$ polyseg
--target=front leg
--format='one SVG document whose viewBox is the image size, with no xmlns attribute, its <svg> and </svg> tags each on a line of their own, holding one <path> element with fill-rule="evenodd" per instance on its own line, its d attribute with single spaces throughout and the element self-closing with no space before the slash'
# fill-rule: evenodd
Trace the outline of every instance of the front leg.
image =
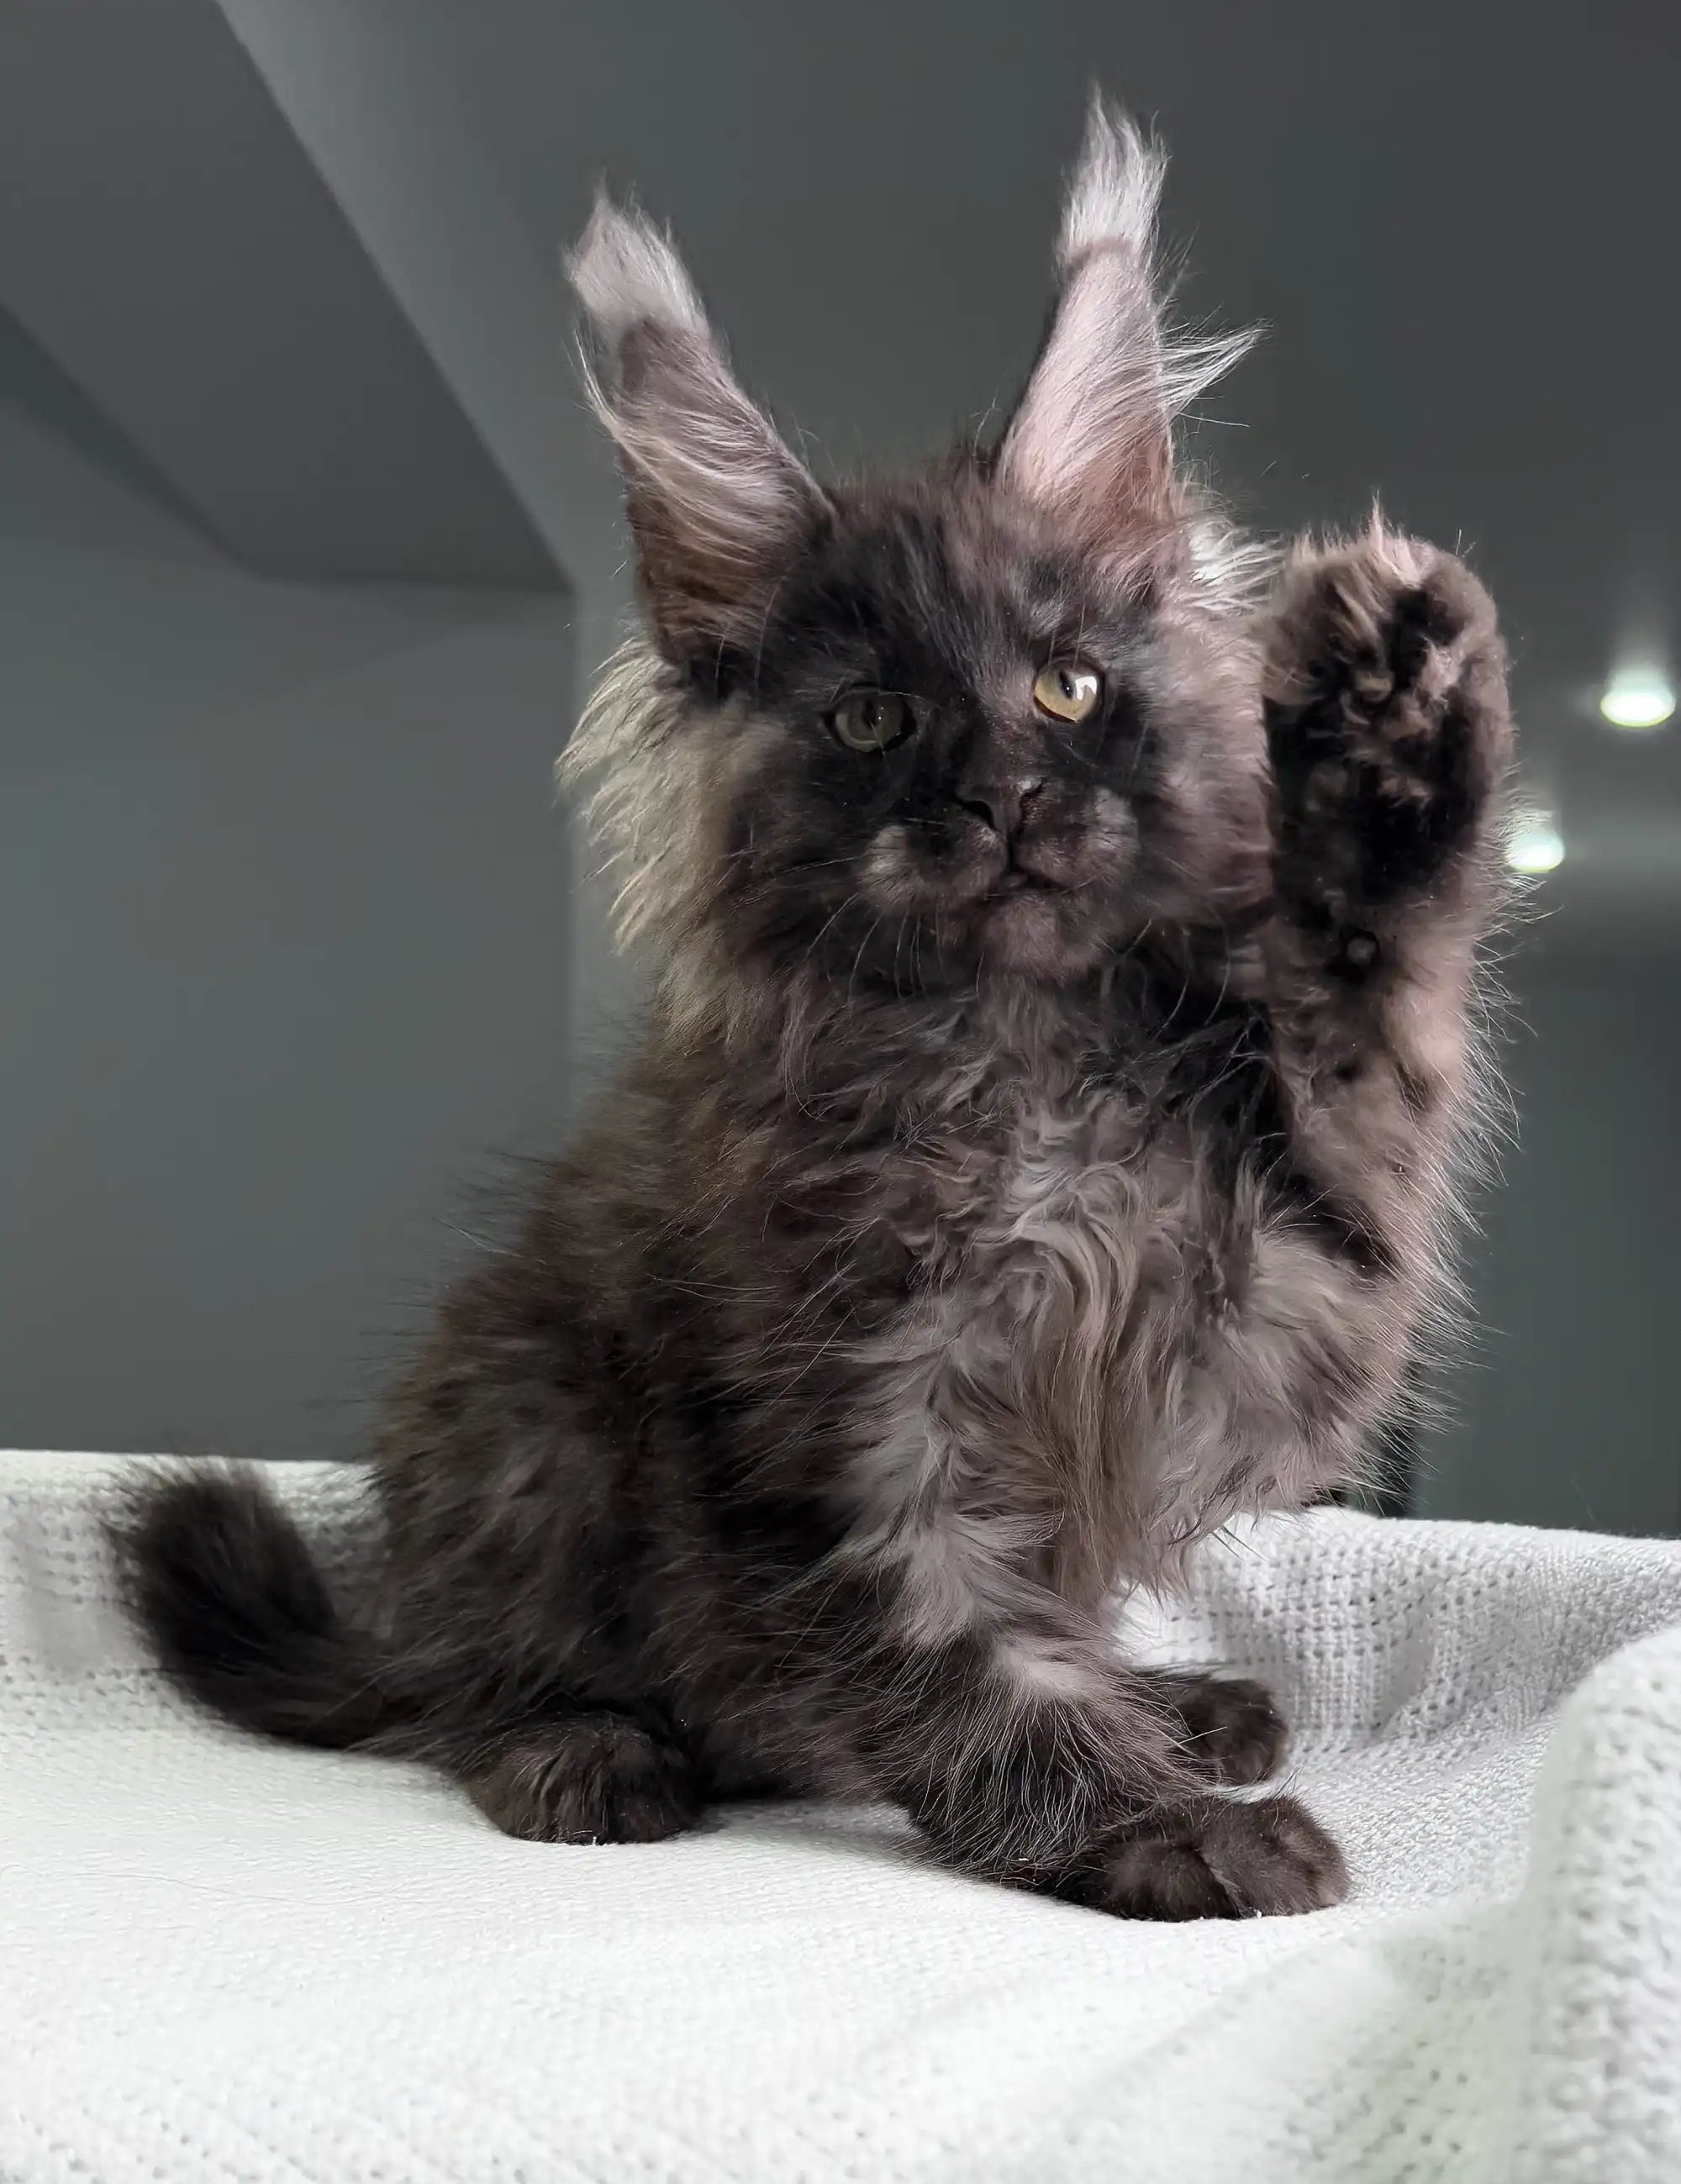
<svg viewBox="0 0 1681 2184">
<path fill-rule="evenodd" d="M 1283 573 L 1266 630 L 1265 700 L 1274 788 L 1275 911 L 1263 938 L 1263 984 L 1294 1163 L 1321 1208 L 1346 1211 L 1349 1248 L 1415 1289 L 1429 1282 L 1472 1078 L 1468 1011 L 1480 948 L 1505 897 L 1500 806 L 1512 741 L 1500 645 L 1488 594 L 1454 557 L 1374 526 L 1355 542 L 1297 549 Z"/>
<path fill-rule="evenodd" d="M 874 1676 L 852 1684 L 864 1704 L 858 1737 L 880 1791 L 907 1808 L 941 1861 L 975 1875 L 1132 1917 L 1171 1919 L 1300 1912 L 1341 1901 L 1348 1880 L 1336 1845 L 1296 1802 L 1285 1797 L 1237 1804 L 1209 1794 L 1209 1781 L 1255 1780 L 1282 1749 L 1282 1725 L 1258 1685 L 1131 1670 L 1115 1659 L 1101 1625 L 1025 1581 L 1008 1611 L 975 1615 L 963 1630 L 932 1641 L 908 1635 L 907 1594 L 891 1585 L 881 1597 L 888 1617 Z"/>
</svg>

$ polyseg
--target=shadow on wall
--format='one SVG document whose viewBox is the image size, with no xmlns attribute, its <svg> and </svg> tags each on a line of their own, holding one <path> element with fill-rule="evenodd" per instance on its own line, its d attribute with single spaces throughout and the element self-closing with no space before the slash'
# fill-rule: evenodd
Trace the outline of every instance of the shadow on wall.
<svg viewBox="0 0 1681 2184">
<path fill-rule="evenodd" d="M 505 1153 L 549 1150 L 565 1123 L 568 882 L 550 771 L 574 708 L 567 602 L 423 590 L 321 589 L 257 579 L 231 567 L 14 326 L 0 324 L 0 912 L 14 940 L 0 1114 L 8 1149 L 0 1206 L 0 1439 L 22 1444 L 336 1456 L 359 1446 L 366 1392 L 409 1306 L 430 1295 L 459 1240 L 452 1224 Z"/>
</svg>

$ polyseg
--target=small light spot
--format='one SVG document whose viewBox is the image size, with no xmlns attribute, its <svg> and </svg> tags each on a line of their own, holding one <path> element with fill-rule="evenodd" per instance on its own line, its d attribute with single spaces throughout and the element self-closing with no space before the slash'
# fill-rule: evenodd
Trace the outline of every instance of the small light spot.
<svg viewBox="0 0 1681 2184">
<path fill-rule="evenodd" d="M 1600 699 L 1600 710 L 1606 721 L 1622 730 L 1645 731 L 1662 726 L 1675 713 L 1675 693 L 1664 676 L 1650 668 L 1619 670 L 1612 677 Z"/>
<path fill-rule="evenodd" d="M 1555 823 L 1549 815 L 1530 813 L 1520 816 L 1511 829 L 1506 845 L 1505 861 L 1510 869 L 1523 875 L 1537 876 L 1554 871 L 1563 862 L 1566 853 L 1564 840 Z"/>
</svg>

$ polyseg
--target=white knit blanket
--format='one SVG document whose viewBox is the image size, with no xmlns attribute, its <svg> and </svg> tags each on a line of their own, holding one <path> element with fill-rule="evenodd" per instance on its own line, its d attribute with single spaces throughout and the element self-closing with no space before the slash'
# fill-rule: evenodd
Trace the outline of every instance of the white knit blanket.
<svg viewBox="0 0 1681 2184">
<path fill-rule="evenodd" d="M 279 1747 L 199 1719 L 160 1686 L 118 1618 L 94 1520 L 114 1473 L 109 1459 L 0 1457 L 0 2176 L 9 2184 L 137 2184 L 212 2178 L 294 2184 L 729 2184 L 730 2180 L 1151 2184 L 1681 2180 L 1681 1545 L 1323 1514 L 1259 1526 L 1205 1554 L 1190 1602 L 1160 1616 L 1150 1640 L 1162 1657 L 1251 1666 L 1276 1682 L 1298 1725 L 1295 1786 L 1349 1848 L 1355 1894 L 1346 1908 L 1304 1918 L 1168 1927 L 1120 1921 L 935 1870 L 890 1817 L 836 1809 L 746 1808 L 658 1847 L 545 1847 L 503 1840 L 446 1783 L 406 1765 Z M 345 1571 L 359 1549 L 355 1474 L 314 1466 L 275 1474 Z"/>
</svg>

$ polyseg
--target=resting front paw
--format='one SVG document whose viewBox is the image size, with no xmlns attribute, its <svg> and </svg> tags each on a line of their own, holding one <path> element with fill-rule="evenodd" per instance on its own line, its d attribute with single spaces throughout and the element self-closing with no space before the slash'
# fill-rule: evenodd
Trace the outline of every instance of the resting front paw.
<svg viewBox="0 0 1681 2184">
<path fill-rule="evenodd" d="M 1146 1673 L 1147 1682 L 1171 1707 L 1183 1725 L 1182 1759 L 1221 1787 L 1248 1787 L 1268 1779 L 1281 1765 L 1288 1742 L 1288 1726 L 1269 1691 L 1261 1684 L 1247 1678 L 1158 1671 Z"/>
<path fill-rule="evenodd" d="M 1209 1797 L 1162 1811 L 1111 1837 L 1093 1857 L 1071 1892 L 1080 1902 L 1122 1916 L 1162 1920 L 1291 1914 L 1332 1907 L 1345 1899 L 1349 1886 L 1344 1862 L 1334 1841 L 1293 1798 L 1274 1797 L 1244 1803 Z"/>
<path fill-rule="evenodd" d="M 505 1834 L 522 1840 L 567 1843 L 645 1842 L 661 1840 L 691 1825 L 699 1810 L 699 1786 L 689 1756 L 639 1722 L 606 1708 L 536 1724 L 488 1744 L 460 1769 L 473 1803 Z"/>
<path fill-rule="evenodd" d="M 1280 893 L 1293 909 L 1323 924 L 1347 925 L 1403 896 L 1425 894 L 1456 868 L 1473 864 L 1485 830 L 1481 825 L 1508 762 L 1511 731 L 1494 610 L 1483 588 L 1454 557 L 1375 526 L 1360 540 L 1322 548 L 1298 548 L 1284 568 L 1265 638 L 1265 710 L 1274 781 L 1276 866 Z"/>
</svg>

